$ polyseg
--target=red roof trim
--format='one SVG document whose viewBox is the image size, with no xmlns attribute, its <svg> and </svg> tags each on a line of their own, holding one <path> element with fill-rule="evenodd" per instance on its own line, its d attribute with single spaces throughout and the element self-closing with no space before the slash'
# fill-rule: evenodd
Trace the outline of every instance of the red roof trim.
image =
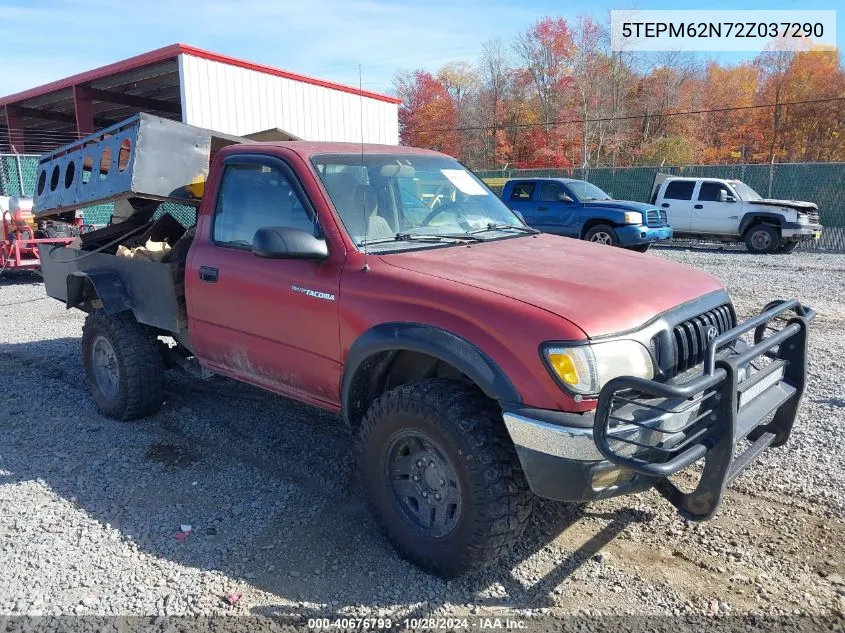
<svg viewBox="0 0 845 633">
<path fill-rule="evenodd" d="M 303 75 L 256 63 L 227 56 L 182 44 L 178 44 L 180 51 L 185 54 L 264 73 L 297 81 L 379 100 L 395 104 L 400 104 L 402 100 L 393 97 L 356 88 Z"/>
<path fill-rule="evenodd" d="M 392 97 L 310 77 L 275 68 L 238 59 L 182 44 L 177 43 L 120 61 L 21 92 L 0 98 L 0 106 L 17 103 L 28 99 L 70 88 L 75 85 L 90 82 L 140 67 L 150 65 L 175 58 L 182 53 L 202 58 L 319 86 L 396 104 L 402 101 Z"/>
</svg>

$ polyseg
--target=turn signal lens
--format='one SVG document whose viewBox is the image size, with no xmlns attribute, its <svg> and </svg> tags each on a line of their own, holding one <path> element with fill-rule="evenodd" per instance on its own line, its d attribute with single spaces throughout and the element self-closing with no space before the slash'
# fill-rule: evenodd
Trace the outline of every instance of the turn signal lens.
<svg viewBox="0 0 845 633">
<path fill-rule="evenodd" d="M 552 366 L 555 371 L 564 382 L 570 385 L 576 385 L 579 381 L 577 371 L 571 358 L 565 353 L 550 354 L 549 359 Z"/>
</svg>

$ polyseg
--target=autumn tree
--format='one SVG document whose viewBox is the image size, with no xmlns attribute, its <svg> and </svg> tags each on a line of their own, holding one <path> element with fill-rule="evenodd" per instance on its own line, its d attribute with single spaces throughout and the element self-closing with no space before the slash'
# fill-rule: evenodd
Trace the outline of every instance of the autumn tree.
<svg viewBox="0 0 845 633">
<path fill-rule="evenodd" d="M 459 115 L 455 102 L 443 82 L 426 71 L 419 70 L 412 73 L 399 74 L 395 81 L 395 92 L 402 101 L 399 111 L 400 142 L 408 145 L 431 148 L 449 154 L 457 155 L 460 148 L 460 142 L 457 130 Z"/>
<path fill-rule="evenodd" d="M 575 51 L 575 44 L 571 28 L 563 18 L 542 18 L 518 37 L 515 44 L 515 49 L 523 65 L 523 71 L 532 83 L 539 106 L 539 113 L 546 131 L 548 148 L 554 122 L 563 104 L 563 97 L 573 78 L 573 58 Z"/>
<path fill-rule="evenodd" d="M 399 111 L 402 142 L 437 149 L 457 156 L 475 169 L 601 166 L 780 161 L 845 161 L 845 71 L 838 51 L 767 49 L 753 61 L 734 64 L 705 63 L 691 53 L 669 52 L 646 54 L 610 49 L 608 24 L 584 15 L 571 23 L 561 18 L 544 17 L 517 37 L 511 45 L 499 39 L 486 42 L 476 63 L 453 62 L 434 72 L 421 70 L 396 76 L 395 92 L 403 101 Z"/>
</svg>

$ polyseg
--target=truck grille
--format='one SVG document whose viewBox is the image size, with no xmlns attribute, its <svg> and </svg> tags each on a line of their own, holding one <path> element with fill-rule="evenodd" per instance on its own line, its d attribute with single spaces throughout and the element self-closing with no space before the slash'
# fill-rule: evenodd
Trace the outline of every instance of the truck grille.
<svg viewBox="0 0 845 633">
<path fill-rule="evenodd" d="M 708 311 L 675 326 L 672 333 L 672 339 L 675 355 L 675 374 L 681 373 L 690 369 L 703 362 L 706 354 L 708 343 L 713 337 L 708 337 L 708 332 L 711 327 L 715 327 L 719 335 L 735 326 L 733 313 L 730 306 L 726 304 Z"/>
<path fill-rule="evenodd" d="M 658 227 L 667 224 L 667 216 L 665 211 L 654 209 L 646 211 L 645 217 L 646 225 L 650 227 Z"/>
<path fill-rule="evenodd" d="M 820 215 L 818 209 L 811 209 L 807 211 L 808 218 L 810 224 L 818 224 L 820 220 Z"/>
</svg>

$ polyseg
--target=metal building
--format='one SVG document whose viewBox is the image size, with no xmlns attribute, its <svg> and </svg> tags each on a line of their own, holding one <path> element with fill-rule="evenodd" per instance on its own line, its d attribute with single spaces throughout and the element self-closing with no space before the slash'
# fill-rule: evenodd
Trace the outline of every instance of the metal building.
<svg viewBox="0 0 845 633">
<path fill-rule="evenodd" d="M 218 54 L 182 44 L 175 44 L 0 99 L 0 153 L 37 154 L 45 152 L 143 111 L 229 134 L 249 136 L 262 140 L 304 139 L 318 141 L 341 141 L 398 144 L 398 99 Z"/>
</svg>

